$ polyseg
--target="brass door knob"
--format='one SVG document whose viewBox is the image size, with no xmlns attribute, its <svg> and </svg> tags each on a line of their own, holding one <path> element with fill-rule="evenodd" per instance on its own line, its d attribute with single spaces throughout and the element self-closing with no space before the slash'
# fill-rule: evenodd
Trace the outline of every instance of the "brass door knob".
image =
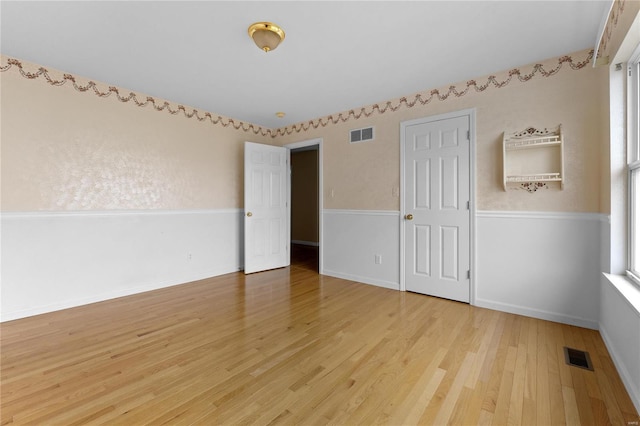
<svg viewBox="0 0 640 426">
<path fill-rule="evenodd" d="M 411 214 L 407 214 L 406 216 L 405 214 L 405 219 L 408 220 L 413 220 L 413 215 Z"/>
<path fill-rule="evenodd" d="M 252 212 L 247 212 L 246 215 L 248 217 L 252 217 L 253 213 L 252 215 Z"/>
</svg>

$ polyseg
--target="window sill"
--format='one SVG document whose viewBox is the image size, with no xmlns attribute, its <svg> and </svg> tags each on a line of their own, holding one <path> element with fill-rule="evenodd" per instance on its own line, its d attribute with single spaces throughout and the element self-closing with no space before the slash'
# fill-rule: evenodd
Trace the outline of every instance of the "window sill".
<svg viewBox="0 0 640 426">
<path fill-rule="evenodd" d="M 636 286 L 627 276 L 602 273 L 605 277 L 622 296 L 640 317 L 640 287 Z"/>
</svg>

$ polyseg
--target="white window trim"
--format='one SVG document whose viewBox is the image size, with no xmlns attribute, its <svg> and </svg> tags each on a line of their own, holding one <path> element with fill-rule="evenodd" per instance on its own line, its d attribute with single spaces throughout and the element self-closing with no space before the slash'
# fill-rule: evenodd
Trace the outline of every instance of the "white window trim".
<svg viewBox="0 0 640 426">
<path fill-rule="evenodd" d="M 637 270 L 631 270 L 636 251 L 640 250 L 640 241 L 634 241 L 633 233 L 637 227 L 640 227 L 640 223 L 634 223 L 636 215 L 632 201 L 634 185 L 632 177 L 634 173 L 640 173 L 640 124 L 637 119 L 640 106 L 640 45 L 638 45 L 628 62 L 627 84 L 627 112 L 627 176 L 627 211 L 628 223 L 627 252 L 628 254 L 626 276 L 637 285 L 640 286 L 640 265 L 634 265 Z"/>
</svg>

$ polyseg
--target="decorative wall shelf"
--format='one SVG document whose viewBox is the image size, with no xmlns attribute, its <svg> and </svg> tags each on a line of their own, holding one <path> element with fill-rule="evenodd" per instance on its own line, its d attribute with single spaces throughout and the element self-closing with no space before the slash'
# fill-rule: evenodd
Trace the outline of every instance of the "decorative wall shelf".
<svg viewBox="0 0 640 426">
<path fill-rule="evenodd" d="M 555 129 L 550 131 L 546 129 L 540 130 L 530 127 L 520 132 L 509 134 L 503 133 L 503 184 L 505 192 L 508 188 L 516 188 L 525 189 L 531 192 L 532 184 L 541 184 L 533 186 L 537 189 L 549 182 L 558 182 L 562 190 L 564 181 L 563 137 L 562 126 L 560 125 Z"/>
</svg>

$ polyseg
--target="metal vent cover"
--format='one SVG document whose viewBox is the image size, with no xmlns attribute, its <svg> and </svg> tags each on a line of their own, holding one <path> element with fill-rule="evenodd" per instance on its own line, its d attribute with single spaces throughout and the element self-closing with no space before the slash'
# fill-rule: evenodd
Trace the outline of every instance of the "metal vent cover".
<svg viewBox="0 0 640 426">
<path fill-rule="evenodd" d="M 355 143 L 369 141 L 374 139 L 374 127 L 365 127 L 367 128 L 354 129 L 350 131 L 350 135 L 349 139 L 350 143 Z"/>
<path fill-rule="evenodd" d="M 588 352 L 567 347 L 563 347 L 565 358 L 566 364 L 593 371 L 593 368 L 590 357 Z"/>
</svg>

